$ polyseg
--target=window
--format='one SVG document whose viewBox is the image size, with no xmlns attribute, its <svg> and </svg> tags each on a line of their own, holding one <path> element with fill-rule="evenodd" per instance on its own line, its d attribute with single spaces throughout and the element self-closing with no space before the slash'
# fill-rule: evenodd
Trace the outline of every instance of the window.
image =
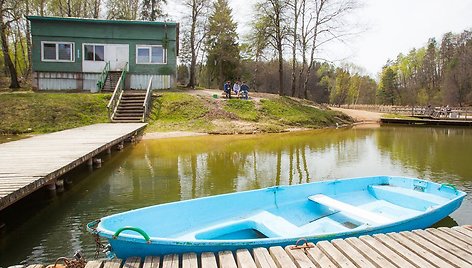
<svg viewBox="0 0 472 268">
<path fill-rule="evenodd" d="M 73 43 L 69 42 L 42 42 L 42 61 L 51 61 L 70 62 L 74 61 L 73 50 Z"/>
<path fill-rule="evenodd" d="M 162 46 L 156 45 L 157 46 L 151 45 L 141 45 L 137 46 L 136 60 L 137 64 L 166 64 L 166 51 Z"/>
<path fill-rule="evenodd" d="M 84 45 L 84 60 L 91 61 L 104 61 L 104 45 Z"/>
</svg>

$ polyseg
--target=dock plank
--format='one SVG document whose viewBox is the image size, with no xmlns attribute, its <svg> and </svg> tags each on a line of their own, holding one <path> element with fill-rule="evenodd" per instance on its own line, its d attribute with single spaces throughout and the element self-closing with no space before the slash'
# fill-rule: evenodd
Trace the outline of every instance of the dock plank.
<svg viewBox="0 0 472 268">
<path fill-rule="evenodd" d="M 415 252 L 431 262 L 433 266 L 443 268 L 450 268 L 455 267 L 441 258 L 415 243 L 404 236 L 401 235 L 397 233 L 389 233 L 388 236 L 394 239 L 398 242 L 402 244 L 404 246 Z"/>
<path fill-rule="evenodd" d="M 85 266 L 85 268 L 102 268 L 103 266 L 104 261 L 102 260 L 94 260 L 87 262 Z M 27 267 L 30 268 L 42 268 L 40 267 Z"/>
<path fill-rule="evenodd" d="M 292 262 L 290 257 L 282 247 L 279 246 L 269 247 L 269 252 L 274 261 L 277 266 L 277 267 L 292 268 L 296 268 L 296 265 Z"/>
<path fill-rule="evenodd" d="M 376 267 L 387 268 L 393 268 L 398 267 L 393 264 L 386 258 L 378 253 L 373 249 L 369 246 L 357 238 L 347 238 L 346 240 L 349 244 L 355 248 L 365 257 L 371 261 Z"/>
<path fill-rule="evenodd" d="M 332 262 L 336 263 L 337 266 L 344 268 L 344 267 L 348 268 L 352 268 L 356 267 L 348 258 L 337 249 L 334 246 L 334 245 L 327 241 L 321 241 L 316 244 L 328 257 L 329 257 Z"/>
<path fill-rule="evenodd" d="M 34 265 L 30 265 L 25 268 L 43 268 L 46 266 L 39 264 L 32 264 Z M 88 268 L 91 268 L 89 267 L 85 266 Z"/>
<path fill-rule="evenodd" d="M 372 237 L 368 236 L 362 236 L 358 238 L 375 250 L 380 254 L 391 261 L 393 263 L 399 266 L 400 267 L 408 267 L 412 268 L 415 267 L 415 266 L 400 256 L 376 239 Z"/>
<path fill-rule="evenodd" d="M 116 258 L 117 259 L 106 260 L 103 265 L 103 268 L 120 268 L 122 264 L 122 259 Z"/>
<path fill-rule="evenodd" d="M 182 267 L 185 268 L 198 268 L 198 261 L 197 254 L 195 253 L 186 253 L 182 255 Z"/>
<path fill-rule="evenodd" d="M 304 249 L 300 249 L 292 248 L 292 246 L 287 246 L 286 245 L 285 250 L 288 254 L 297 267 L 302 268 L 312 268 L 316 267 L 316 266 L 310 259 L 306 254 Z"/>
<path fill-rule="evenodd" d="M 168 254 L 170 255 L 165 255 L 163 258 L 162 268 L 179 268 L 179 255 L 177 254 Z"/>
<path fill-rule="evenodd" d="M 470 245 L 472 245 L 472 238 L 465 235 L 457 231 L 458 230 L 442 227 L 440 227 L 437 229 L 448 234 Z"/>
<path fill-rule="evenodd" d="M 257 267 L 260 268 L 276 268 L 277 266 L 274 261 L 270 255 L 269 251 L 265 248 L 264 248 L 260 247 L 262 248 L 257 248 L 253 249 L 253 253 L 255 262 Z"/>
<path fill-rule="evenodd" d="M 423 248 L 429 251 L 433 254 L 439 257 L 443 260 L 452 264 L 457 267 L 472 267 L 471 265 L 455 255 L 448 252 L 442 248 L 418 235 L 411 232 L 400 232 L 400 236 L 401 235 L 409 239 Z"/>
<path fill-rule="evenodd" d="M 469 244 L 461 240 L 456 238 L 456 237 L 449 234 L 440 230 L 431 228 L 429 228 L 425 230 L 435 236 L 440 238 L 453 244 L 468 252 L 472 252 L 472 245 Z"/>
<path fill-rule="evenodd" d="M 112 123 L 108 124 L 98 124 L 82 127 L 36 136 L 29 138 L 0 144 L 0 211 L 47 184 L 53 182 L 57 178 L 108 148 L 115 145 L 132 136 L 145 127 L 146 123 L 128 123 L 124 124 Z"/>
<path fill-rule="evenodd" d="M 328 268 L 337 267 L 321 249 L 316 245 L 314 245 L 314 247 L 307 250 L 307 255 L 310 260 L 318 267 L 326 267 Z"/>
<path fill-rule="evenodd" d="M 466 236 L 470 237 L 472 240 L 472 230 L 468 228 L 462 227 L 453 227 L 452 229 L 461 233 Z"/>
<path fill-rule="evenodd" d="M 250 253 L 247 249 L 240 249 L 236 251 L 236 256 L 237 264 L 238 268 L 257 268 L 256 264 Z"/>
<path fill-rule="evenodd" d="M 141 258 L 139 257 L 128 257 L 123 265 L 123 268 L 140 268 L 141 264 Z"/>
<path fill-rule="evenodd" d="M 399 242 L 390 237 L 389 237 L 384 234 L 377 234 L 373 236 L 373 237 L 381 242 L 402 257 L 407 260 L 411 263 L 420 267 L 428 267 L 433 266 L 433 264 L 422 258 L 420 255 L 413 252 L 399 243 Z"/>
<path fill-rule="evenodd" d="M 469 263 L 471 266 L 472 264 L 472 253 L 468 252 L 453 244 L 449 241 L 443 240 L 428 232 L 423 230 L 414 230 L 413 233 L 418 235 L 431 242 L 437 245 L 447 251 L 453 254 Z"/>
<path fill-rule="evenodd" d="M 346 241 L 341 239 L 336 239 L 330 242 L 341 252 L 350 259 L 350 261 L 359 267 L 371 268 L 375 268 L 375 265 L 374 265 L 364 256 L 353 247 Z"/>
<path fill-rule="evenodd" d="M 210 252 L 205 252 L 201 254 L 201 267 L 216 268 L 217 268 L 217 262 L 214 253 Z"/>
<path fill-rule="evenodd" d="M 161 258 L 158 256 L 147 256 L 144 260 L 142 268 L 159 268 L 160 266 L 160 262 Z"/>
<path fill-rule="evenodd" d="M 237 268 L 237 265 L 232 252 L 230 251 L 222 251 L 218 252 L 218 257 L 220 268 Z"/>
</svg>

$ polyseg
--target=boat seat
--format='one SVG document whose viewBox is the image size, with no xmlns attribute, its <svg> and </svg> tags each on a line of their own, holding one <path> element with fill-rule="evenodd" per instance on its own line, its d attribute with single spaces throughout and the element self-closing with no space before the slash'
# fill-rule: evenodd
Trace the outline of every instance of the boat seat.
<svg viewBox="0 0 472 268">
<path fill-rule="evenodd" d="M 321 194 L 317 194 L 308 197 L 308 199 L 314 202 L 325 206 L 329 208 L 343 213 L 356 219 L 370 223 L 381 224 L 385 224 L 393 222 L 393 220 L 385 216 L 348 204 L 332 198 L 328 196 Z"/>
</svg>

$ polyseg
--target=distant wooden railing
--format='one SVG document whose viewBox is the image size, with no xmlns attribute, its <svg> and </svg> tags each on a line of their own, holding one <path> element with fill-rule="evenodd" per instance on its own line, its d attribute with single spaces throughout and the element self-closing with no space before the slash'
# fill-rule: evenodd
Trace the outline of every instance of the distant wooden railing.
<svg viewBox="0 0 472 268">
<path fill-rule="evenodd" d="M 469 120 L 472 120 L 472 107 L 450 107 L 446 106 L 438 107 L 412 106 L 404 106 L 382 105 L 343 105 L 337 106 L 341 108 L 361 110 L 377 112 L 384 113 L 396 114 L 410 116 L 420 116 L 429 117 L 437 119 Z"/>
<path fill-rule="evenodd" d="M 119 79 L 116 85 L 111 98 L 107 106 L 108 114 L 109 119 L 112 121 L 118 107 L 118 105 L 122 97 L 124 91 L 125 85 L 125 81 L 127 66 L 128 63 L 126 63 L 123 69 Z"/>
<path fill-rule="evenodd" d="M 144 112 L 143 113 L 142 122 L 145 122 L 145 120 L 148 115 L 151 108 L 152 102 L 152 82 L 153 78 L 151 77 L 149 80 L 149 81 L 146 93 L 145 99 L 143 104 L 143 108 Z"/>
</svg>

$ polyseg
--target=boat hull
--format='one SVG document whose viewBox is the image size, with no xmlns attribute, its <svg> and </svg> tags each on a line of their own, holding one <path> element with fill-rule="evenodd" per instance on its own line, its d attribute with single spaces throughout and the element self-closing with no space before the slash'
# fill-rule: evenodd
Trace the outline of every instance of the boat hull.
<svg viewBox="0 0 472 268">
<path fill-rule="evenodd" d="M 323 231 L 306 232 L 288 237 L 275 232 L 271 235 L 270 231 L 263 228 L 263 224 L 253 227 L 268 236 L 257 239 L 253 238 L 245 239 L 240 237 L 233 239 L 224 236 L 226 230 L 230 227 L 237 231 L 240 224 L 248 224 L 244 221 L 236 221 L 226 226 L 221 224 L 214 228 L 204 228 L 200 231 L 190 232 L 184 235 L 171 237 L 160 237 L 152 235 L 147 239 L 132 231 L 124 231 L 122 235 L 111 234 L 117 230 L 106 230 L 107 223 L 101 224 L 107 221 L 120 221 L 125 227 L 126 223 L 122 218 L 116 219 L 112 216 L 104 218 L 97 229 L 99 235 L 108 239 L 114 253 L 121 258 L 126 258 L 132 256 L 139 256 L 160 255 L 190 252 L 217 252 L 227 250 L 248 249 L 260 247 L 281 246 L 292 245 L 302 238 L 314 243 L 323 240 L 329 240 L 381 233 L 396 232 L 426 228 L 446 217 L 459 207 L 466 194 L 451 187 L 416 179 L 412 179 L 411 187 L 425 187 L 422 191 L 437 191 L 442 196 L 436 200 L 435 196 L 431 195 L 432 200 L 437 202 L 429 208 L 422 212 L 401 220 L 382 223 L 375 223 L 375 218 L 371 217 L 370 222 L 367 216 L 370 212 L 357 216 L 355 212 L 343 211 L 342 205 L 347 206 L 347 210 L 355 210 L 349 205 L 342 203 L 336 207 L 336 202 L 328 197 L 329 209 L 335 213 L 320 218 L 320 225 L 334 215 L 344 214 L 351 218 L 361 217 L 351 222 L 364 222 L 363 224 L 351 229 L 347 228 L 337 232 Z M 401 202 L 412 202 L 415 194 L 403 195 L 399 198 L 394 195 L 399 187 L 395 187 L 393 192 L 383 193 L 381 197 L 387 200 L 397 199 Z M 284 190 L 289 190 L 293 187 L 303 189 L 304 186 L 291 186 L 275 187 L 253 191 L 252 195 L 263 197 L 266 191 L 275 193 Z M 368 187 L 373 183 L 381 189 L 391 182 L 389 177 L 380 179 L 370 181 L 365 178 L 361 178 L 366 185 L 364 189 L 374 192 Z M 318 192 L 328 191 L 332 197 L 336 196 L 331 190 L 323 189 L 327 185 L 335 185 L 339 188 L 343 184 L 343 180 L 337 180 L 333 182 L 320 182 L 311 184 L 318 184 L 321 188 Z M 179 203 L 185 202 L 184 207 L 189 203 L 193 205 L 215 199 L 218 200 L 218 196 L 173 203 L 176 211 L 180 209 Z M 273 213 L 280 210 L 283 203 L 282 195 L 276 208 L 267 209 Z M 410 185 L 409 179 L 401 178 L 395 178 L 405 184 Z M 226 199 L 231 198 L 238 193 L 224 195 Z M 316 206 L 321 206 L 323 201 L 313 198 L 317 202 Z M 296 226 L 315 225 L 311 222 L 303 225 L 297 222 Z M 380 197 L 380 193 L 369 193 L 375 196 L 374 200 Z M 312 202 L 306 201 L 303 206 L 313 206 Z M 349 181 L 346 186 L 358 184 L 354 181 Z M 300 195 L 304 196 L 308 190 L 300 190 Z M 135 213 L 142 213 L 147 208 L 144 208 Z M 246 199 L 250 199 L 251 194 L 248 194 Z M 438 205 L 439 200 L 445 201 Z M 381 217 L 388 214 L 380 213 Z M 157 210 L 163 205 L 157 205 Z M 189 223 L 189 229 L 194 229 Z M 418 195 L 424 193 L 419 190 Z M 341 189 L 333 192 L 342 192 Z M 183 207 L 181 211 L 187 211 Z M 180 228 L 176 224 L 176 229 Z"/>
</svg>

